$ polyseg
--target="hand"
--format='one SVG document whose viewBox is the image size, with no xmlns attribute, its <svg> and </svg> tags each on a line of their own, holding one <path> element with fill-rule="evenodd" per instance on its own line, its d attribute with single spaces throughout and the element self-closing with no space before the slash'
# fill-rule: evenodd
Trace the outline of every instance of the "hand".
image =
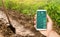
<svg viewBox="0 0 60 37">
<path fill-rule="evenodd" d="M 40 33 L 46 36 L 48 36 L 51 31 L 52 31 L 52 27 L 53 23 L 50 17 L 47 15 L 48 22 L 47 23 L 47 30 L 39 30 L 39 32 L 42 32 Z M 34 22 L 35 25 L 34 26 L 36 29 L 36 16 L 33 18 L 35 19 Z"/>
</svg>

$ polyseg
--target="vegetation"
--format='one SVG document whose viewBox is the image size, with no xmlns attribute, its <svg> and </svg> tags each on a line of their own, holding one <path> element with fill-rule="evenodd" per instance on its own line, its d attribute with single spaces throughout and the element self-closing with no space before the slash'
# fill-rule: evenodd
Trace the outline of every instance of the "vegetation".
<svg viewBox="0 0 60 37">
<path fill-rule="evenodd" d="M 33 16 L 35 13 L 36 15 L 36 10 L 39 9 L 46 9 L 48 14 L 50 15 L 54 22 L 56 22 L 59 26 L 60 24 L 60 4 L 59 6 L 60 2 L 59 3 L 60 0 L 5 0 L 5 3 L 4 3 L 7 9 L 15 10 L 20 12 L 21 13 Z M 1 0 L 0 1 L 0 8 L 2 5 Z"/>
</svg>

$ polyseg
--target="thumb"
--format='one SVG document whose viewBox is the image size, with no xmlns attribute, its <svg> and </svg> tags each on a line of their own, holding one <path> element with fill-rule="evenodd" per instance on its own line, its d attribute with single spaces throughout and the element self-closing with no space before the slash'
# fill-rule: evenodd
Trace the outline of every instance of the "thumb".
<svg viewBox="0 0 60 37">
<path fill-rule="evenodd" d="M 36 25 L 33 26 L 36 28 Z"/>
</svg>

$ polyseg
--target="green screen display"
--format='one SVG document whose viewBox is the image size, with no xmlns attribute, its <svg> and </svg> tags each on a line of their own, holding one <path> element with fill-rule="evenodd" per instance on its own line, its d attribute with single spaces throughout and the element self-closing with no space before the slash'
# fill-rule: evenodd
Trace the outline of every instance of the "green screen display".
<svg viewBox="0 0 60 37">
<path fill-rule="evenodd" d="M 46 23 L 47 19 L 46 21 L 46 10 L 37 10 L 37 23 L 36 21 L 37 25 L 37 29 L 46 29 L 47 28 L 46 25 L 47 21 Z"/>
</svg>

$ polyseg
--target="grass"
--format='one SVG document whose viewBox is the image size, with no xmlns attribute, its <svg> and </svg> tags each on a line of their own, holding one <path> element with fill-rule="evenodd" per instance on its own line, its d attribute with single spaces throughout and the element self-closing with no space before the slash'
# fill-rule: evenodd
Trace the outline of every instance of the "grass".
<svg viewBox="0 0 60 37">
<path fill-rule="evenodd" d="M 4 3 L 7 9 L 18 11 L 21 13 L 28 15 L 34 16 L 32 15 L 36 14 L 36 10 L 39 9 L 43 9 L 47 10 L 47 12 L 53 20 L 55 22 L 57 22 L 57 25 L 60 25 L 60 16 L 59 18 L 60 14 L 60 5 L 58 4 L 60 4 L 59 0 L 45 0 L 47 1 L 43 0 L 5 0 L 5 3 Z M 2 5 L 1 0 L 0 1 L 0 7 Z"/>
</svg>

